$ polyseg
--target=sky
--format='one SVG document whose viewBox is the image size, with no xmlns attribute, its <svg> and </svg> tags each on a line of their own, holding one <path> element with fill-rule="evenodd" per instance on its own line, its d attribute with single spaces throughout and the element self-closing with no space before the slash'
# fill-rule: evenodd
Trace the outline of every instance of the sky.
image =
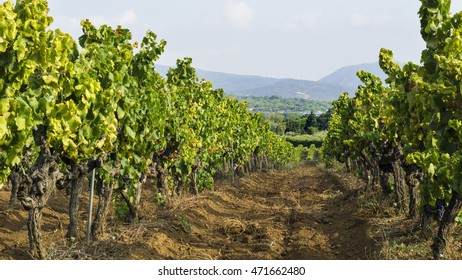
<svg viewBox="0 0 462 280">
<path fill-rule="evenodd" d="M 96 25 L 107 24 L 113 26 L 121 25 L 131 30 L 135 41 L 140 41 L 147 30 L 151 30 L 167 42 L 166 50 L 157 63 L 167 65 L 175 65 L 176 60 L 186 57 L 192 57 L 194 67 L 206 70 L 237 74 L 254 75 L 279 78 L 318 80 L 344 66 L 364 63 L 377 62 L 381 47 L 394 50 L 395 59 L 401 62 L 413 61 L 418 64 L 424 44 L 420 36 L 420 22 L 417 14 L 421 3 L 417 0 L 250 0 L 113 0 L 109 1 L 95 0 L 49 0 L 50 15 L 54 18 L 53 28 L 69 33 L 76 39 L 82 34 L 80 23 L 81 19 L 89 19 Z M 462 11 L 462 0 L 452 0 L 452 13 Z"/>
</svg>

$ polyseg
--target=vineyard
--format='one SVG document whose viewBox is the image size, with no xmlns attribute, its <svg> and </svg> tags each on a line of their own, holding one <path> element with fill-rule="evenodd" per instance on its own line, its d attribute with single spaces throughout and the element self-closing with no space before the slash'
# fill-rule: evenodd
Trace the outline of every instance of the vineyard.
<svg viewBox="0 0 462 280">
<path fill-rule="evenodd" d="M 335 112 L 329 125 L 329 133 L 323 147 L 325 159 L 343 162 L 350 172 L 356 172 L 366 180 L 368 191 L 379 193 L 395 199 L 396 208 L 411 219 L 420 219 L 419 227 L 423 235 L 433 235 L 432 249 L 434 258 L 444 258 L 446 247 L 451 247 L 451 235 L 454 225 L 462 221 L 459 215 L 462 205 L 462 94 L 461 90 L 462 48 L 462 13 L 450 15 L 451 0 L 422 0 L 422 5 L 419 11 L 422 37 L 427 46 L 422 52 L 420 65 L 410 62 L 402 67 L 393 60 L 393 52 L 385 48 L 380 51 L 379 63 L 384 72 L 388 75 L 385 86 L 381 80 L 367 72 L 359 72 L 358 76 L 364 84 L 357 89 L 355 98 L 350 98 L 344 93 L 334 104 Z M 436 219 L 437 225 L 431 222 Z"/>
<path fill-rule="evenodd" d="M 351 175 L 346 175 L 344 168 L 325 169 L 313 163 L 308 163 L 285 169 L 248 175 L 234 182 L 227 180 L 217 180 L 215 190 L 203 192 L 199 195 L 185 195 L 164 206 L 157 204 L 151 199 L 156 190 L 150 179 L 146 181 L 140 209 L 140 222 L 132 224 L 120 224 L 113 213 L 108 213 L 108 224 L 104 234 L 89 245 L 82 241 L 68 242 L 65 237 L 69 220 L 67 198 L 62 191 L 52 195 L 43 211 L 42 227 L 44 245 L 47 249 L 47 258 L 61 260 L 90 259 L 129 260 L 236 260 L 313 260 L 428 259 L 432 258 L 431 241 L 421 236 L 415 222 L 404 215 L 397 215 L 391 199 L 383 200 L 372 193 L 363 192 L 366 183 Z M 6 210 L 10 192 L 0 191 L 0 259 L 30 259 L 26 222 L 27 214 L 19 204 Z M 446 257 L 452 259 L 460 259 L 462 231 L 458 227 Z M 86 209 L 81 209 L 79 213 L 80 235 L 84 236 Z M 88 204 L 88 189 L 84 188 L 80 198 L 82 204 Z"/>
<path fill-rule="evenodd" d="M 140 222 L 132 225 L 118 225 L 113 213 L 106 232 L 102 238 L 88 246 L 77 242 L 70 247 L 65 240 L 67 216 L 64 193 L 57 193 L 50 198 L 48 205 L 44 210 L 44 242 L 52 259 L 197 259 L 205 260 L 225 259 L 362 259 L 374 257 L 375 242 L 366 234 L 367 222 L 359 213 L 355 213 L 356 192 L 355 179 L 346 179 L 321 169 L 312 164 L 305 164 L 293 168 L 249 175 L 237 180 L 233 183 L 228 180 L 217 180 L 215 191 L 206 191 L 197 196 L 191 195 L 184 196 L 165 206 L 157 205 L 145 195 L 141 201 Z M 29 259 L 27 244 L 27 229 L 23 227 L 25 215 L 18 205 L 0 216 L 0 259 Z M 155 191 L 148 179 L 144 192 L 150 195 Z M 7 202 L 9 192 L 1 192 L 0 202 Z M 88 201 L 88 191 L 84 189 L 81 202 Z M 86 217 L 86 210 L 81 210 L 79 216 Z M 364 250 L 365 245 L 371 249 Z"/>
<path fill-rule="evenodd" d="M 210 82 L 199 80 L 189 58 L 178 60 L 177 67 L 169 71 L 165 79 L 155 71 L 155 62 L 163 52 L 166 42 L 158 41 L 154 32 L 148 31 L 140 43 L 132 40 L 130 31 L 120 26 L 113 28 L 106 25 L 96 28 L 88 19 L 81 22 L 83 33 L 77 42 L 69 35 L 57 30 L 47 30 L 53 19 L 48 16 L 47 1 L 18 1 L 14 4 L 11 0 L 0 5 L 0 62 L 0 150 L 0 182 L 11 184 L 11 207 L 17 199 L 28 213 L 27 224 L 31 255 L 35 258 L 46 258 L 47 254 L 42 241 L 41 218 L 48 201 L 57 188 L 69 194 L 69 222 L 66 237 L 72 242 L 79 239 L 79 199 L 83 182 L 93 170 L 99 199 L 91 230 L 92 239 L 96 240 L 103 235 L 110 202 L 114 201 L 116 215 L 119 220 L 131 223 L 138 222 L 143 183 L 149 175 L 155 177 L 158 190 L 151 199 L 164 203 L 173 197 L 186 193 L 196 194 L 213 187 L 213 176 L 217 174 L 231 175 L 283 165 L 288 162 L 301 160 L 301 148 L 296 148 L 269 130 L 269 125 L 262 121 L 261 115 L 249 113 L 245 105 L 224 96 L 222 90 L 213 90 Z"/>
<path fill-rule="evenodd" d="M 460 258 L 457 223 L 461 222 L 462 196 L 462 13 L 451 15 L 451 0 L 420 0 L 421 35 L 426 44 L 420 64 L 409 63 L 401 67 L 393 58 L 392 50 L 380 50 L 379 64 L 388 77 L 385 83 L 368 72 L 357 73 L 362 82 L 352 99 L 345 92 L 335 101 L 327 135 L 320 151 L 294 146 L 272 131 L 261 115 L 249 112 L 245 104 L 225 96 L 223 90 L 213 88 L 210 82 L 197 77 L 191 58 L 180 59 L 165 77 L 156 72 L 156 62 L 168 44 L 150 31 L 139 41 L 134 40 L 128 29 L 103 25 L 97 28 L 88 20 L 81 20 L 82 34 L 77 40 L 59 30 L 50 30 L 51 19 L 46 0 L 8 0 L 0 6 L 0 224 L 0 258 L 13 259 L 303 259 Z M 334 171 L 303 162 L 307 157 L 321 160 L 328 167 L 344 164 L 345 171 Z M 395 250 L 395 244 L 420 248 L 410 253 Z M 88 200 L 92 201 L 95 188 L 94 213 L 87 214 Z M 88 219 L 88 241 L 83 239 Z"/>
</svg>

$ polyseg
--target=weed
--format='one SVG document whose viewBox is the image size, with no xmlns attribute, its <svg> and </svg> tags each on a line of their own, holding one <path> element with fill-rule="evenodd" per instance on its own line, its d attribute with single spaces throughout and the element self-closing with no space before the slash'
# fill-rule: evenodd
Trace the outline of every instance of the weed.
<svg viewBox="0 0 462 280">
<path fill-rule="evenodd" d="M 178 221 L 180 224 L 181 228 L 184 232 L 189 234 L 190 233 L 192 232 L 192 225 L 191 223 L 185 215 L 181 215 L 178 217 Z"/>
<path fill-rule="evenodd" d="M 155 193 L 155 194 L 153 198 L 153 202 L 159 207 L 164 208 L 166 204 L 166 200 L 164 196 L 159 192 Z"/>
</svg>

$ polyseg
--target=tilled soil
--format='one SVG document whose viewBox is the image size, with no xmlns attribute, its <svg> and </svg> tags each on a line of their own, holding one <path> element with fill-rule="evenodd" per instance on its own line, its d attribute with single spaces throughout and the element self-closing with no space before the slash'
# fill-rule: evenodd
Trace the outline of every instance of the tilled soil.
<svg viewBox="0 0 462 280">
<path fill-rule="evenodd" d="M 299 259 L 303 260 L 368 259 L 382 258 L 384 240 L 375 220 L 364 213 L 367 200 L 361 192 L 365 187 L 352 177 L 332 172 L 310 163 L 295 168 L 248 175 L 233 183 L 225 180 L 216 182 L 216 189 L 196 196 L 187 196 L 171 199 L 164 208 L 156 206 L 152 198 L 155 190 L 149 182 L 145 187 L 140 223 L 133 225 L 119 225 L 114 217 L 109 217 L 107 233 L 102 240 L 96 241 L 89 246 L 84 245 L 86 210 L 81 208 L 81 240 L 70 244 L 65 241 L 65 234 L 68 221 L 67 208 L 68 198 L 62 193 L 55 194 L 44 211 L 42 230 L 50 259 L 143 259 L 148 260 L 171 259 L 179 260 L 190 259 L 208 260 L 225 259 L 253 259 L 266 260 Z M 29 259 L 26 223 L 27 213 L 17 205 L 12 209 L 7 208 L 9 192 L 0 191 L 0 259 Z M 88 199 L 84 193 L 81 204 L 86 209 Z"/>
</svg>

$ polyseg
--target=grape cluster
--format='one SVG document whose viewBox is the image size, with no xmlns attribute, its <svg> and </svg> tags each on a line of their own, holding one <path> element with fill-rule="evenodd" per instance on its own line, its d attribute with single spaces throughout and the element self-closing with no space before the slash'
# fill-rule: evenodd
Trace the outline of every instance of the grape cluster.
<svg viewBox="0 0 462 280">
<path fill-rule="evenodd" d="M 436 216 L 438 221 L 442 221 L 445 213 L 446 205 L 445 201 L 443 200 L 437 200 L 436 203 Z"/>
<path fill-rule="evenodd" d="M 446 209 L 446 204 L 444 200 L 437 199 L 435 207 L 432 207 L 432 206 L 428 204 L 424 205 L 423 210 L 424 210 L 425 216 L 429 217 L 433 215 L 434 214 L 436 215 L 436 219 L 441 222 L 443 220 Z"/>
</svg>

